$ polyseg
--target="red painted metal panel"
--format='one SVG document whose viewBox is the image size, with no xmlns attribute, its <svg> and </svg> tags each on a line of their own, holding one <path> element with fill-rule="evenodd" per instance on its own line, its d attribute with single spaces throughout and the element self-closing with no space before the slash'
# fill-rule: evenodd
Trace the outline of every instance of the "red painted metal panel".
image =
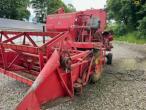
<svg viewBox="0 0 146 110">
<path fill-rule="evenodd" d="M 107 23 L 107 15 L 106 11 L 102 9 L 97 10 L 93 9 L 95 10 L 87 10 L 83 12 L 86 14 L 91 14 L 95 16 L 99 17 L 100 21 L 100 26 L 99 31 L 103 32 L 105 30 Z"/>
<path fill-rule="evenodd" d="M 69 13 L 67 14 L 60 14 L 48 15 L 47 20 L 47 24 L 46 25 L 47 31 L 53 30 L 60 31 L 65 31 L 69 29 L 72 24 L 73 26 L 77 15 L 77 13 Z"/>
<path fill-rule="evenodd" d="M 46 64 L 37 78 L 30 89 L 28 93 L 24 99 L 19 105 L 17 108 L 17 110 L 25 110 L 33 108 L 36 104 L 37 103 L 32 103 L 31 105 L 28 103 L 25 102 L 29 101 L 28 102 L 31 100 L 31 102 L 35 102 L 37 100 L 38 105 L 40 106 L 42 104 L 60 97 L 67 95 L 67 92 L 66 94 L 65 89 L 63 89 L 62 85 L 61 80 L 57 74 L 61 74 L 59 73 L 57 73 L 57 68 L 58 68 L 60 64 L 59 63 L 59 55 L 56 50 L 55 52 L 54 50 L 54 52 L 51 57 Z M 21 107 L 24 106 L 25 108 L 25 109 Z M 71 94 L 72 96 L 72 92 L 70 92 Z M 64 83 L 65 85 L 65 82 Z"/>
<path fill-rule="evenodd" d="M 7 75 L 7 76 L 17 80 L 21 82 L 31 86 L 33 83 L 33 81 L 29 79 L 15 73 L 11 71 L 7 71 L 4 69 L 0 68 L 0 72 L 5 75 Z"/>
</svg>

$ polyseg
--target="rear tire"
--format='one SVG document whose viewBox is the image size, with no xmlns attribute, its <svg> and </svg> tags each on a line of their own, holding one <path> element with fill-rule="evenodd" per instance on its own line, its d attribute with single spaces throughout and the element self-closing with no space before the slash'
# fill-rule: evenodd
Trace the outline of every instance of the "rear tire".
<svg viewBox="0 0 146 110">
<path fill-rule="evenodd" d="M 106 56 L 107 60 L 107 65 L 111 65 L 112 64 L 112 60 L 113 56 L 112 53 L 110 53 Z"/>
</svg>

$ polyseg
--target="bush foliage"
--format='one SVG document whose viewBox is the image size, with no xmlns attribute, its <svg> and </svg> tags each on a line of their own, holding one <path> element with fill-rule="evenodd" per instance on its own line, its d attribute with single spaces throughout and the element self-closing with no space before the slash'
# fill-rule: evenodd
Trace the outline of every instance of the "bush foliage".
<svg viewBox="0 0 146 110">
<path fill-rule="evenodd" d="M 109 24 L 112 25 L 111 27 L 116 35 L 121 36 L 119 35 L 124 35 L 128 33 L 136 32 L 140 39 L 141 38 L 146 38 L 146 0 L 136 0 L 140 2 L 135 2 L 135 0 L 112 0 L 108 0 L 107 3 L 106 10 L 107 8 L 108 16 L 109 20 L 114 20 L 115 22 L 113 27 L 113 24 Z"/>
</svg>

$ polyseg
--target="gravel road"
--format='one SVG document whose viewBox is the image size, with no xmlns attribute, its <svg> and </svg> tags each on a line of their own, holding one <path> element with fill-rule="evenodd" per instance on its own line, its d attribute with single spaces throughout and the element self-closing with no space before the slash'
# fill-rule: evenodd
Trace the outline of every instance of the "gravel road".
<svg viewBox="0 0 146 110">
<path fill-rule="evenodd" d="M 113 53 L 114 57 L 112 66 L 108 66 L 106 65 L 101 79 L 95 84 L 90 84 L 85 88 L 82 96 L 78 97 L 76 97 L 72 100 L 52 107 L 47 110 L 146 110 L 146 46 L 140 45 L 128 44 L 115 42 L 114 45 Z M 19 102 L 26 92 L 28 88 L 29 87 L 25 85 L 1 75 L 0 76 L 0 110 L 13 110 L 16 104 Z"/>
</svg>

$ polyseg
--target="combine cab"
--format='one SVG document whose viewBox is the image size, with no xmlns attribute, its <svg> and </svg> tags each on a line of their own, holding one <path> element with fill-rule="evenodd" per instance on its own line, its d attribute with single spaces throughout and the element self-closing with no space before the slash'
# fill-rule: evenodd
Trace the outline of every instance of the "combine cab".
<svg viewBox="0 0 146 110">
<path fill-rule="evenodd" d="M 83 87 L 87 85 L 89 81 L 96 82 L 100 77 L 102 70 L 107 58 L 107 63 L 111 65 L 112 54 L 106 54 L 106 52 L 111 50 L 112 46 L 110 42 L 112 40 L 112 36 L 110 32 L 105 32 L 104 30 L 106 26 L 106 12 L 103 10 L 89 10 L 85 11 L 72 13 L 63 13 L 63 11 L 59 11 L 59 13 L 47 16 L 46 31 L 47 32 L 0 32 L 1 36 L 0 37 L 0 73 L 6 75 L 30 86 L 30 88 L 27 93 L 23 99 L 16 108 L 16 110 L 40 110 L 42 105 L 51 101 L 64 97 L 68 97 L 72 98 L 75 94 L 79 95 L 82 94 Z"/>
</svg>

